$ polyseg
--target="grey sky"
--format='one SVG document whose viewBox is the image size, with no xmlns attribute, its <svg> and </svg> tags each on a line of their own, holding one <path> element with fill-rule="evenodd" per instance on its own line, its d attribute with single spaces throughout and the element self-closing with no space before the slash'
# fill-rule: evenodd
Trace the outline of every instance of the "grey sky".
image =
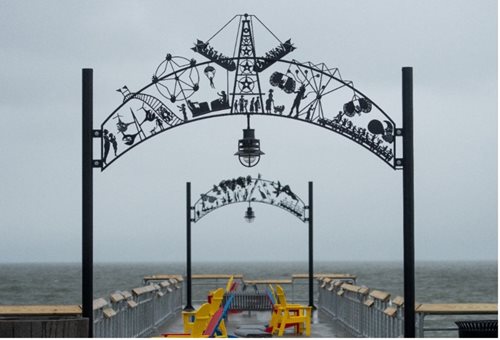
<svg viewBox="0 0 500 340">
<path fill-rule="evenodd" d="M 207 39 L 236 14 L 255 13 L 281 40 L 291 37 L 298 49 L 289 57 L 339 67 L 343 75 L 382 107 L 400 126 L 401 122 L 401 66 L 414 66 L 416 260 L 497 259 L 497 1 L 205 1 L 0 1 L 0 157 L 2 161 L 0 207 L 0 261 L 80 261 L 81 244 L 81 68 L 94 67 L 94 124 L 96 128 L 123 99 L 115 90 L 125 84 L 135 91 L 146 84 L 166 53 L 194 58 L 190 48 L 197 38 Z M 103 173 L 95 171 L 95 261 L 184 261 L 185 249 L 185 181 L 191 181 L 195 198 L 220 180 L 249 174 L 289 184 L 300 197 L 307 198 L 307 180 L 315 183 L 315 251 L 317 260 L 402 260 L 402 176 L 360 146 L 326 130 L 288 120 L 256 118 L 251 121 L 266 154 L 256 168 L 244 169 L 233 156 L 245 122 L 243 117 L 207 120 L 171 130 L 134 149 Z M 255 205 L 256 218 L 253 224 L 243 222 L 244 204 L 219 209 L 193 225 L 193 261 L 228 260 L 305 260 L 307 256 L 307 226 L 279 209 L 263 205 Z"/>
</svg>

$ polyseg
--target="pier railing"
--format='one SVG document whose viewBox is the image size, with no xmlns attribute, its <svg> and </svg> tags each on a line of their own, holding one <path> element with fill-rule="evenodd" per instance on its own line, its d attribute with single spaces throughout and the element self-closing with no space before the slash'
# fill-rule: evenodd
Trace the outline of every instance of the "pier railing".
<svg viewBox="0 0 500 340">
<path fill-rule="evenodd" d="M 449 332 L 456 336 L 458 329 L 454 321 L 459 321 L 474 320 L 470 326 L 472 326 L 480 320 L 489 320 L 498 318 L 498 305 L 493 303 L 468 303 L 446 304 L 437 303 L 431 304 L 424 303 L 416 305 L 416 314 L 417 336 L 422 337 L 426 336 L 433 337 L 440 337 Z M 473 327 L 470 331 L 475 332 L 485 331 L 478 325 Z M 477 333 L 476 337 L 483 337 L 486 335 Z"/>
<path fill-rule="evenodd" d="M 118 337 L 122 338 L 133 337 L 144 337 L 150 335 L 156 331 L 156 328 L 175 316 L 182 308 L 182 278 L 177 276 L 171 278 L 132 289 L 131 292 L 127 291 L 121 291 L 110 295 L 109 299 L 101 298 L 94 300 L 94 337 Z"/>
<path fill-rule="evenodd" d="M 342 328 L 353 337 L 398 337 L 403 336 L 403 317 L 404 313 L 403 308 L 402 298 L 398 297 L 392 300 L 390 299 L 390 295 L 387 293 L 351 284 L 341 280 L 336 280 L 329 278 L 322 278 L 320 282 L 318 307 L 329 314 L 336 322 Z"/>
<path fill-rule="evenodd" d="M 147 337 L 155 334 L 171 319 L 179 315 L 183 305 L 183 277 L 178 275 L 156 275 L 144 278 L 143 286 L 126 291 L 117 291 L 108 297 L 94 300 L 94 337 Z M 404 301 L 402 297 L 391 298 L 389 293 L 356 285 L 355 276 L 347 274 L 315 274 L 318 294 L 314 305 L 330 316 L 333 323 L 351 337 L 402 337 L 404 329 Z M 88 320 L 81 318 L 81 306 L 0 306 L 0 336 L 47 337 L 80 336 L 87 333 Z M 463 304 L 416 304 L 416 328 L 418 337 L 431 336 L 438 337 L 451 335 L 456 337 L 458 328 L 453 321 L 472 319 L 497 319 L 498 309 L 497 303 Z M 295 301 L 306 301 L 308 291 L 301 274 L 295 274 L 292 279 L 246 280 L 242 276 L 234 275 L 242 286 L 238 289 L 241 299 L 236 301 L 233 307 L 239 310 L 268 310 L 270 305 L 263 303 L 256 306 L 254 297 L 263 297 L 261 302 L 265 302 L 264 288 L 271 284 L 279 284 L 287 287 L 287 294 L 294 292 Z M 195 275 L 199 294 L 206 300 L 209 289 L 224 287 L 227 282 L 228 275 Z M 246 300 L 254 301 L 250 309 Z"/>
<path fill-rule="evenodd" d="M 192 302 L 196 304 L 200 304 L 206 301 L 208 291 L 216 289 L 225 286 L 229 278 L 233 277 L 234 282 L 238 283 L 240 291 L 264 291 L 269 284 L 273 285 L 280 284 L 285 290 L 289 301 L 295 303 L 308 303 L 308 274 L 292 274 L 290 278 L 270 279 L 247 279 L 241 274 L 194 274 L 192 277 L 192 287 L 193 295 Z M 314 275 L 315 279 L 326 278 L 341 280 L 345 282 L 352 283 L 356 283 L 356 276 L 351 274 L 335 273 L 318 273 Z M 182 280 L 182 276 L 165 274 L 158 274 L 144 277 L 143 284 L 174 278 Z M 315 283 L 314 292 L 314 300 L 316 304 L 318 300 L 318 287 Z M 184 305 L 187 302 L 183 300 Z"/>
<path fill-rule="evenodd" d="M 319 278 L 319 294 L 318 307 L 330 315 L 335 323 L 353 337 L 404 337 L 404 299 L 400 297 L 391 298 L 389 293 L 354 285 L 338 279 L 326 278 Z M 417 336 L 422 338 L 426 335 L 435 336 L 443 336 L 443 333 L 435 332 L 454 332 L 450 335 L 457 337 L 458 328 L 453 325 L 457 315 L 463 318 L 477 317 L 479 315 L 485 315 L 490 318 L 497 319 L 498 309 L 497 304 L 416 304 L 416 322 Z M 436 318 L 427 321 L 434 321 L 433 325 L 426 325 L 426 316 L 440 318 L 436 324 Z"/>
</svg>

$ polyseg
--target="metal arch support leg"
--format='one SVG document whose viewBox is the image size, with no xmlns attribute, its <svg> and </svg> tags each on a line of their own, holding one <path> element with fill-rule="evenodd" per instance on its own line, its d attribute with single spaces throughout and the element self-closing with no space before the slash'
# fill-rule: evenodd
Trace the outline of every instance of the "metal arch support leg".
<svg viewBox="0 0 500 340">
<path fill-rule="evenodd" d="M 93 69 L 83 69 L 82 72 L 82 317 L 89 319 L 88 328 L 88 337 L 93 338 L 93 135 Z"/>
<path fill-rule="evenodd" d="M 194 309 L 192 305 L 192 284 L 191 261 L 191 207 L 191 183 L 186 181 L 186 240 L 187 244 L 186 245 L 187 248 L 186 259 L 186 305 L 184 309 L 186 311 L 193 311 Z"/>
<path fill-rule="evenodd" d="M 308 184 L 309 194 L 309 204 L 308 208 L 309 212 L 308 221 L 309 226 L 308 231 L 308 248 L 309 270 L 309 278 L 308 276 L 309 282 L 309 306 L 313 309 L 317 309 L 314 305 L 314 283 L 313 250 L 313 182 L 309 180 Z"/>
<path fill-rule="evenodd" d="M 410 67 L 403 67 L 402 72 L 402 84 L 403 122 L 403 203 L 403 210 L 404 228 L 403 232 L 404 242 L 404 297 L 405 301 L 404 318 L 404 336 L 408 338 L 415 338 L 415 289 L 414 228 L 414 174 L 413 151 L 413 69 Z"/>
</svg>

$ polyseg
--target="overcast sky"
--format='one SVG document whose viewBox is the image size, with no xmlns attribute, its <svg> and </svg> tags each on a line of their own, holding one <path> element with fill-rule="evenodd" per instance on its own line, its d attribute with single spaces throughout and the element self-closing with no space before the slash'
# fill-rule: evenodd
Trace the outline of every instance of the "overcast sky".
<svg viewBox="0 0 500 340">
<path fill-rule="evenodd" d="M 197 38 L 207 39 L 236 14 L 255 13 L 281 40 L 292 38 L 297 49 L 290 58 L 337 67 L 401 126 L 401 67 L 414 67 L 415 201 L 416 260 L 496 260 L 498 247 L 497 206 L 497 6 L 496 0 L 356 1 L 0 1 L 0 6 L 0 157 L 3 163 L 0 172 L 0 262 L 81 261 L 81 68 L 94 68 L 94 124 L 96 128 L 121 102 L 122 96 L 114 90 L 124 85 L 135 91 L 147 84 L 166 52 L 191 58 L 196 56 L 190 49 Z M 315 259 L 325 261 L 354 261 L 377 260 L 402 261 L 402 172 L 393 170 L 361 146 L 327 130 L 289 120 L 257 118 L 251 119 L 265 154 L 256 168 L 244 169 L 233 155 L 245 124 L 244 116 L 206 120 L 180 127 L 143 143 L 104 171 L 94 173 L 94 261 L 185 261 L 185 181 L 191 181 L 194 200 L 221 180 L 244 175 L 258 176 L 287 184 L 306 201 L 308 181 L 314 181 L 315 209 Z M 280 209 L 265 205 L 255 205 L 256 221 L 250 225 L 243 220 L 245 205 L 232 205 L 214 212 L 193 226 L 193 261 L 279 261 L 307 259 L 307 225 Z"/>
</svg>

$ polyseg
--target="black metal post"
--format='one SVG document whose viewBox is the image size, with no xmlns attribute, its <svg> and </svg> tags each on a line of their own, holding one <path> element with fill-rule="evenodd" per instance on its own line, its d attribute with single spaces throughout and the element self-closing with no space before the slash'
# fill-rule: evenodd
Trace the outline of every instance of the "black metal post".
<svg viewBox="0 0 500 340">
<path fill-rule="evenodd" d="M 408 338 L 415 338 L 415 265 L 414 228 L 414 172 L 413 149 L 413 69 L 410 67 L 402 67 L 402 94 L 403 116 L 403 197 L 404 203 L 403 208 L 404 230 L 404 297 L 405 301 L 404 318 L 404 336 Z"/>
<path fill-rule="evenodd" d="M 315 310 L 314 301 L 314 280 L 313 257 L 313 182 L 309 181 L 308 185 L 309 193 L 309 203 L 308 207 L 309 212 L 308 221 L 309 225 L 308 232 L 308 243 L 309 243 L 308 247 L 309 269 L 309 305 Z"/>
<path fill-rule="evenodd" d="M 186 295 L 187 293 L 186 301 L 186 305 L 184 310 L 189 311 L 194 310 L 192 303 L 192 284 L 191 261 L 191 208 L 191 183 L 186 181 L 186 231 L 187 251 L 186 266 L 187 264 L 186 275 Z"/>
<path fill-rule="evenodd" d="M 93 130 L 93 69 L 83 69 L 82 72 L 82 316 L 89 319 L 88 328 L 88 337 L 93 337 L 93 163 L 93 138 L 92 134 Z"/>
</svg>

